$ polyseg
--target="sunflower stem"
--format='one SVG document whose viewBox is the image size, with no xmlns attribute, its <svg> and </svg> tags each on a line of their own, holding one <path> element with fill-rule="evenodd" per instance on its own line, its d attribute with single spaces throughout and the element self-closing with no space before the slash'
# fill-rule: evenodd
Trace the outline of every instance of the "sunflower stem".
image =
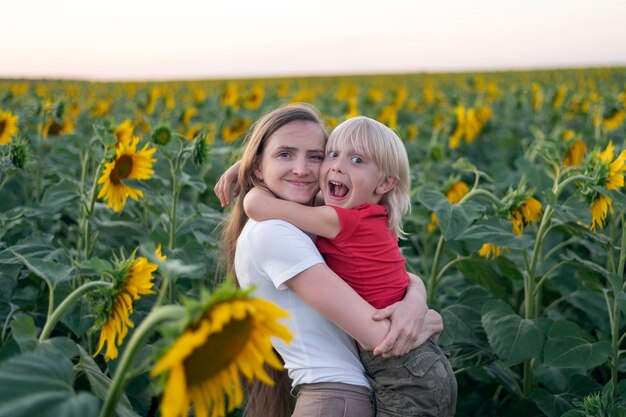
<svg viewBox="0 0 626 417">
<path fill-rule="evenodd" d="M 443 248 L 445 241 L 442 234 L 439 239 L 433 261 L 428 287 L 427 304 L 432 305 L 433 300 L 437 285 L 437 280 L 438 276 L 437 271 Z"/>
<path fill-rule="evenodd" d="M 185 307 L 174 305 L 169 305 L 160 307 L 151 311 L 133 333 L 123 354 L 114 376 L 99 416 L 102 417 L 111 417 L 115 416 L 116 407 L 123 393 L 124 388 L 127 381 L 127 375 L 130 371 L 131 366 L 145 339 L 161 324 L 166 321 L 175 320 L 179 320 L 184 317 L 185 311 Z"/>
<path fill-rule="evenodd" d="M 96 197 L 96 192 L 98 177 L 100 173 L 101 164 L 96 171 L 91 189 L 89 205 L 86 209 L 83 220 L 84 233 L 83 238 L 84 259 L 89 259 L 91 248 L 90 249 L 91 244 L 90 242 L 91 228 L 89 218 L 93 213 Z"/>
<path fill-rule="evenodd" d="M 501 208 L 503 205 L 499 198 L 492 193 L 486 190 L 479 188 L 475 188 L 477 189 L 473 189 L 460 200 L 459 203 L 460 204 L 469 199 L 480 196 L 485 197 L 498 208 Z"/>
<path fill-rule="evenodd" d="M 113 285 L 105 281 L 92 281 L 94 282 L 89 282 L 79 287 L 67 296 L 64 300 L 54 311 L 48 318 L 39 338 L 39 343 L 47 339 L 54 328 L 63 315 L 72 305 L 78 298 L 95 288 L 100 287 L 109 287 Z"/>
<path fill-rule="evenodd" d="M 611 372 L 611 379 L 614 387 L 617 387 L 618 382 L 618 373 L 619 353 L 620 339 L 619 335 L 620 323 L 620 306 L 619 293 L 614 290 L 613 293 L 614 303 L 612 328 L 611 328 L 613 359 L 612 357 Z M 620 251 L 617 274 L 622 280 L 626 261 L 626 228 L 623 227 L 626 220 L 626 215 L 622 213 L 621 221 L 622 231 Z M 613 391 L 614 399 L 616 396 L 616 388 Z"/>
<path fill-rule="evenodd" d="M 178 193 L 177 168 L 170 162 L 170 171 L 172 179 L 172 207 L 170 215 L 169 245 L 168 243 L 169 249 L 174 249 L 176 229 L 177 203 Z"/>
</svg>

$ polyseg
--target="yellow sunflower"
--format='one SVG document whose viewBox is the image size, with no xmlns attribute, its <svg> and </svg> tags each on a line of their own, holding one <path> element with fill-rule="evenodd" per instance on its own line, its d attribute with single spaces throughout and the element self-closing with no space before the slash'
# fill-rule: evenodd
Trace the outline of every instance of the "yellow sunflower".
<svg viewBox="0 0 626 417">
<path fill-rule="evenodd" d="M 607 117 L 602 119 L 602 125 L 605 131 L 610 132 L 615 130 L 619 128 L 623 123 L 626 118 L 626 112 L 621 109 L 616 109 Z"/>
<path fill-rule="evenodd" d="M 104 172 L 98 180 L 101 187 L 100 191 L 97 197 L 102 198 L 107 202 L 107 208 L 111 207 L 117 212 L 123 209 L 126 203 L 127 198 L 130 197 L 136 201 L 144 196 L 142 191 L 124 184 L 122 180 L 129 179 L 144 180 L 149 179 L 154 172 L 152 165 L 157 160 L 151 157 L 157 148 L 149 148 L 149 144 L 146 144 L 141 151 L 136 151 L 138 140 L 135 136 L 131 141 L 129 145 L 120 144 L 116 151 L 115 159 L 105 164 Z"/>
<path fill-rule="evenodd" d="M 566 152 L 563 162 L 564 166 L 567 167 L 578 166 L 582 164 L 585 155 L 587 151 L 586 145 L 582 139 L 580 139 L 573 142 L 569 147 Z"/>
<path fill-rule="evenodd" d="M 257 83 L 253 87 L 250 92 L 247 96 L 244 102 L 244 107 L 250 110 L 257 110 L 261 105 L 264 99 L 265 95 L 265 91 L 262 85 Z"/>
<path fill-rule="evenodd" d="M 609 211 L 613 214 L 613 209 L 611 199 L 601 194 L 598 194 L 594 200 L 591 206 L 592 222 L 590 229 L 595 231 L 598 225 L 601 229 L 604 225 L 606 220 L 607 212 Z"/>
<path fill-rule="evenodd" d="M 515 209 L 509 218 L 513 225 L 513 231 L 518 236 L 522 235 L 524 226 L 532 222 L 538 221 L 542 212 L 542 206 L 540 202 L 534 198 L 529 196 L 524 201 L 520 206 Z"/>
<path fill-rule="evenodd" d="M 612 142 L 609 142 L 605 149 L 596 153 L 596 160 L 590 168 L 595 174 L 595 185 L 602 186 L 610 190 L 617 190 L 625 185 L 624 173 L 626 170 L 626 150 L 622 151 L 614 160 L 615 148 Z M 592 216 L 591 230 L 595 231 L 598 226 L 602 228 L 605 223 L 608 211 L 613 212 L 612 202 L 609 197 L 592 190 L 587 197 L 591 204 L 590 208 Z"/>
<path fill-rule="evenodd" d="M 9 144 L 13 136 L 17 133 L 18 129 L 17 124 L 19 118 L 10 112 L 0 110 L 0 145 Z"/>
<path fill-rule="evenodd" d="M 105 318 L 100 320 L 102 324 L 98 348 L 94 356 L 100 353 L 106 341 L 107 347 L 104 360 L 112 360 L 118 357 L 117 346 L 121 345 L 128 332 L 128 328 L 134 328 L 134 323 L 128 318 L 133 311 L 133 301 L 138 300 L 142 295 L 153 294 L 153 272 L 157 269 L 157 265 L 149 262 L 145 258 L 141 257 L 134 260 L 128 266 L 128 261 L 120 263 L 122 274 L 116 274 L 119 278 L 115 278 L 112 295 L 112 302 L 106 303 L 103 314 Z"/>
<path fill-rule="evenodd" d="M 253 122 L 248 118 L 241 119 L 236 119 L 231 122 L 223 128 L 222 132 L 222 136 L 225 142 L 232 142 L 238 139 L 242 135 L 244 134 L 251 124 Z"/>
<path fill-rule="evenodd" d="M 47 138 L 51 136 L 59 136 L 63 134 L 72 133 L 74 130 L 74 125 L 70 120 L 66 119 L 60 119 L 52 118 L 46 122 L 43 132 L 43 137 Z"/>
<path fill-rule="evenodd" d="M 117 149 L 121 145 L 128 146 L 132 139 L 133 135 L 134 125 L 131 120 L 127 119 L 121 123 L 114 129 L 113 133 L 117 140 L 115 146 Z"/>
<path fill-rule="evenodd" d="M 196 417 L 223 417 L 226 413 L 234 410 L 243 400 L 240 373 L 250 381 L 256 378 L 270 385 L 275 384 L 263 369 L 265 363 L 276 369 L 283 369 L 283 366 L 273 350 L 270 337 L 277 337 L 289 343 L 292 337 L 286 326 L 278 323 L 277 319 L 287 317 L 287 313 L 270 302 L 236 294 L 228 299 L 215 303 L 205 310 L 199 320 L 187 326 L 183 333 L 155 365 L 151 372 L 152 377 L 167 372 L 161 409 L 162 417 L 187 417 L 190 404 L 194 407 Z"/>
<path fill-rule="evenodd" d="M 509 251 L 508 247 L 504 246 L 497 246 L 493 244 L 489 243 L 484 243 L 481 247 L 479 251 L 479 255 L 485 258 L 489 259 L 490 257 L 494 259 L 499 256 L 503 250 Z"/>
</svg>

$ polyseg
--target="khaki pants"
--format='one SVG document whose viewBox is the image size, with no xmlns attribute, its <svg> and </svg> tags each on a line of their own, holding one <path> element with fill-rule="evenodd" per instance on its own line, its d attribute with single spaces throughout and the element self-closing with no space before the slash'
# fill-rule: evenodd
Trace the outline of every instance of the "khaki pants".
<svg viewBox="0 0 626 417">
<path fill-rule="evenodd" d="M 297 395 L 297 399 L 295 409 L 291 417 L 374 417 L 375 413 L 372 392 L 367 387 L 340 383 L 316 383 L 314 384 L 303 384 L 298 386 L 299 391 Z"/>
<path fill-rule="evenodd" d="M 451 366 L 447 358 L 438 345 L 429 340 L 424 344 L 402 356 L 386 359 L 381 356 L 374 356 L 371 351 L 360 350 L 360 356 L 366 370 L 366 374 L 376 397 L 376 417 L 449 417 L 454 416 L 457 396 L 457 383 Z"/>
</svg>

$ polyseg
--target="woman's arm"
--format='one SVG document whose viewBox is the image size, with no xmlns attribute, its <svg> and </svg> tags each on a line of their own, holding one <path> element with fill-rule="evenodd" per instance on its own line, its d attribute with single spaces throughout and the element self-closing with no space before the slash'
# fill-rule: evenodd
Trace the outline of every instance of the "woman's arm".
<svg viewBox="0 0 626 417">
<path fill-rule="evenodd" d="M 375 309 L 358 295 L 349 285 L 339 277 L 324 263 L 319 263 L 298 274 L 285 283 L 292 290 L 304 301 L 355 339 L 366 349 L 370 350 L 377 346 L 389 330 L 390 324 L 388 319 L 377 321 L 372 319 Z"/>
<path fill-rule="evenodd" d="M 390 310 L 391 323 L 385 318 L 372 319 L 377 310 L 364 300 L 324 263 L 314 265 L 286 282 L 287 286 L 295 292 L 310 306 L 338 326 L 361 344 L 365 349 L 372 350 L 379 347 L 375 353 L 388 357 L 403 355 L 441 332 L 443 324 L 440 315 L 433 310 L 414 305 L 421 296 L 425 299 L 425 289 L 416 282 L 412 282 L 404 300 L 396 304 L 396 308 Z M 393 340 L 391 347 L 380 349 L 381 342 L 387 339 L 390 333 Z M 403 318 L 402 314 L 414 315 Z M 402 331 L 394 327 L 406 328 Z M 422 280 L 416 277 L 413 279 Z"/>
<path fill-rule="evenodd" d="M 244 210 L 249 217 L 257 221 L 276 219 L 288 222 L 306 232 L 329 238 L 333 238 L 340 232 L 340 227 L 339 218 L 335 210 L 327 206 L 312 207 L 289 201 L 276 198 L 272 193 L 259 187 L 255 187 L 246 194 L 244 201 Z"/>
<path fill-rule="evenodd" d="M 436 328 L 424 327 L 424 319 L 428 310 L 426 289 L 421 278 L 413 274 L 409 273 L 410 280 L 406 295 L 402 301 L 393 304 L 383 309 L 377 310 L 373 317 L 375 320 L 386 319 L 390 319 L 392 323 L 392 327 L 390 331 L 373 352 L 376 354 L 382 354 L 383 357 L 392 356 L 395 351 L 404 351 L 422 343 L 433 334 L 429 334 L 427 338 L 423 338 L 424 333 L 434 332 L 440 326 L 436 323 L 432 323 Z M 444 323 L 440 323 L 441 328 Z"/>
</svg>

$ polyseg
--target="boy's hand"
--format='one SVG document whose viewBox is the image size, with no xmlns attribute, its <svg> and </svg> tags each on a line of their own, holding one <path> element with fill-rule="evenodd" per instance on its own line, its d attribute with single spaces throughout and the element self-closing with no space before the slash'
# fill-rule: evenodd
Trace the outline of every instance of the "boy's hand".
<svg viewBox="0 0 626 417">
<path fill-rule="evenodd" d="M 240 187 L 238 183 L 238 174 L 240 162 L 238 161 L 226 170 L 220 177 L 214 188 L 214 192 L 218 198 L 222 207 L 228 206 L 231 202 L 231 199 L 237 196 L 240 192 Z"/>
</svg>

